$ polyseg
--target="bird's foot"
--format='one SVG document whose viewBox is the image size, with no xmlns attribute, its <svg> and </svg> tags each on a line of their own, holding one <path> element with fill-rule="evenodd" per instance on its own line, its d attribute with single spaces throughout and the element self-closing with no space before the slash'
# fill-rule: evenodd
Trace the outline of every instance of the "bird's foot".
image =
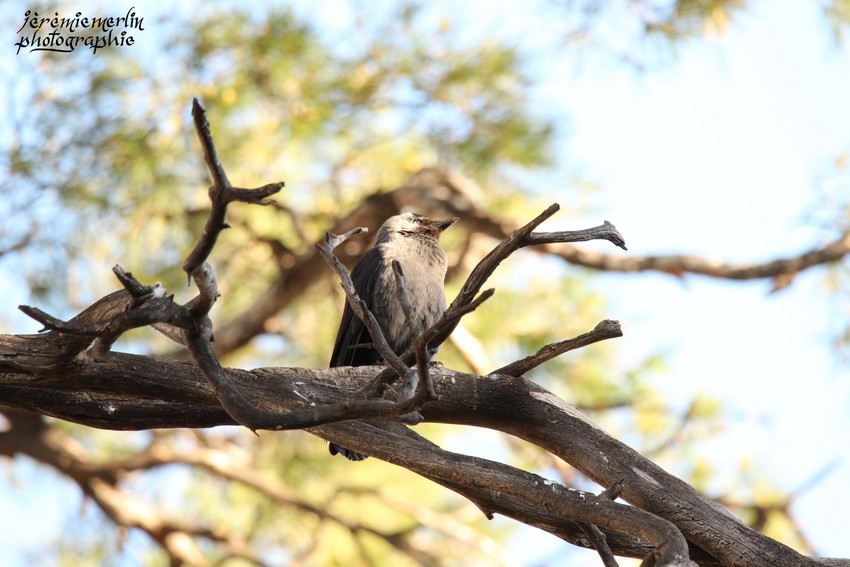
<svg viewBox="0 0 850 567">
<path fill-rule="evenodd" d="M 422 415 L 419 411 L 414 411 L 400 416 L 400 421 L 408 425 L 416 425 L 424 421 L 424 417 Z"/>
</svg>

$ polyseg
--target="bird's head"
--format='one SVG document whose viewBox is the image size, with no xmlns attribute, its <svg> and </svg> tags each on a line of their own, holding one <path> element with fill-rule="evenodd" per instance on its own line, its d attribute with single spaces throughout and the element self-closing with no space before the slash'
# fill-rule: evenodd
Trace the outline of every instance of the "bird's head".
<svg viewBox="0 0 850 567">
<path fill-rule="evenodd" d="M 378 231 L 377 242 L 379 244 L 396 238 L 416 236 L 421 237 L 428 237 L 438 240 L 443 231 L 456 222 L 459 218 L 455 217 L 443 220 L 433 220 L 410 211 L 391 217 L 384 222 Z"/>
</svg>

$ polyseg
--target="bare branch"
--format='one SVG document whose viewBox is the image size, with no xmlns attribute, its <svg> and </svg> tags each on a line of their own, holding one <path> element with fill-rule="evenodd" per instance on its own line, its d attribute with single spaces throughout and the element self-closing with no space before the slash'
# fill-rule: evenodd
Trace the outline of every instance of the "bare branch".
<svg viewBox="0 0 850 567">
<path fill-rule="evenodd" d="M 221 188 L 231 186 L 219 158 L 213 140 L 209 123 L 206 117 L 205 109 L 197 98 L 193 98 L 192 110 L 192 114 L 196 130 L 204 152 L 204 158 L 213 180 L 213 187 Z"/>
<path fill-rule="evenodd" d="M 529 234 L 538 226 L 557 212 L 561 207 L 556 203 L 549 207 L 530 222 L 514 231 L 481 260 L 472 271 L 455 299 L 451 303 L 450 308 L 469 303 L 489 278 L 501 262 L 521 247 Z M 441 339 L 446 339 L 449 333 Z"/>
<path fill-rule="evenodd" d="M 422 342 L 424 348 L 437 348 L 432 346 L 436 342 L 435 337 L 443 335 L 449 329 L 453 329 L 462 317 L 478 308 L 483 302 L 493 296 L 495 290 L 491 288 L 484 291 L 470 303 L 465 305 L 450 306 L 443 314 L 439 320 L 421 334 L 419 338 Z M 393 383 L 398 375 L 388 368 L 383 371 L 365 388 L 364 393 L 369 397 L 380 397 L 387 386 Z M 404 361 L 411 361 L 415 360 L 417 345 L 413 344 L 399 357 Z"/>
<path fill-rule="evenodd" d="M 840 261 L 850 253 L 850 234 L 842 233 L 838 238 L 822 246 L 813 248 L 800 254 L 778 258 L 764 263 L 733 263 L 686 254 L 614 256 L 596 251 L 567 246 L 563 247 L 544 246 L 541 250 L 560 257 L 573 264 L 604 271 L 632 273 L 648 271 L 656 271 L 680 277 L 689 274 L 693 274 L 722 279 L 742 280 L 786 278 L 813 267 Z"/>
<path fill-rule="evenodd" d="M 392 265 L 400 300 L 411 335 L 415 337 L 413 343 L 419 380 L 410 380 L 415 383 L 403 385 L 402 392 L 410 392 L 406 397 L 414 398 L 419 402 L 424 403 L 437 397 L 429 372 L 431 357 L 427 342 L 420 332 L 420 325 L 413 314 L 413 307 L 401 264 L 397 260 L 393 260 Z M 415 375 L 411 374 L 411 378 Z"/>
<path fill-rule="evenodd" d="M 534 219 L 525 225 L 515 230 L 478 263 L 469 276 L 455 299 L 451 304 L 450 308 L 468 303 L 481 288 L 502 261 L 521 248 L 545 243 L 560 242 L 570 242 L 597 239 L 604 239 L 610 241 L 621 248 L 625 248 L 624 240 L 614 226 L 607 221 L 601 226 L 579 231 L 540 233 L 533 233 L 534 229 L 557 212 L 561 207 L 556 203 L 549 207 Z M 431 344 L 432 348 L 436 347 L 446 340 L 451 333 L 453 327 L 446 329 L 436 336 Z"/>
<path fill-rule="evenodd" d="M 600 493 L 599 497 L 604 497 L 612 500 L 616 500 L 620 495 L 623 489 L 625 482 L 624 478 L 619 479 L 613 484 Z"/>
<path fill-rule="evenodd" d="M 612 338 L 621 337 L 622 333 L 619 322 L 611 320 L 603 320 L 593 330 L 573 338 L 550 344 L 543 347 L 535 354 L 518 361 L 513 362 L 494 371 L 490 374 L 504 374 L 512 376 L 519 376 L 524 374 L 536 367 L 566 352 L 587 346 L 596 342 Z"/>
<path fill-rule="evenodd" d="M 591 524 L 580 524 L 581 528 L 591 540 L 603 563 L 603 567 L 619 567 L 615 557 L 607 543 L 604 533 L 595 525 Z"/>
<path fill-rule="evenodd" d="M 198 99 L 194 97 L 193 102 L 192 113 L 197 133 L 203 149 L 205 161 L 210 172 L 213 182 L 209 192 L 212 203 L 212 208 L 202 235 L 195 247 L 187 257 L 182 268 L 190 276 L 209 256 L 221 231 L 229 227 L 226 221 L 226 210 L 229 203 L 235 201 L 264 205 L 269 204 L 266 198 L 280 191 L 284 186 L 283 182 L 273 183 L 254 189 L 233 188 L 228 179 L 217 153 L 205 111 Z"/>
<path fill-rule="evenodd" d="M 135 278 L 131 272 L 126 272 L 121 266 L 116 264 L 112 269 L 115 276 L 128 292 L 137 300 L 144 300 L 153 297 L 164 297 L 166 292 L 159 282 L 157 282 L 151 286 L 147 286 L 142 284 Z"/>
<path fill-rule="evenodd" d="M 624 250 L 627 250 L 624 239 L 617 230 L 615 226 L 606 220 L 602 225 L 592 228 L 574 231 L 546 232 L 536 232 L 528 234 L 524 239 L 524 246 L 533 246 L 545 244 L 576 242 L 594 240 L 607 240 Z"/>
<path fill-rule="evenodd" d="M 159 283 L 152 286 L 144 286 L 134 279 L 132 275 L 117 266 L 112 269 L 127 289 L 114 292 L 102 298 L 67 322 L 55 318 L 37 308 L 22 305 L 18 308 L 31 317 L 45 325 L 44 330 L 55 331 L 73 338 L 63 340 L 63 356 L 58 358 L 68 361 L 85 352 L 85 356 L 97 359 L 104 355 L 121 335 L 131 329 L 168 322 L 173 325 L 188 326 L 191 320 L 168 298 L 164 298 L 165 290 Z"/>
<path fill-rule="evenodd" d="M 603 563 L 604 567 L 618 567 L 618 563 L 607 542 L 605 534 L 600 530 L 598 526 L 591 524 L 580 524 L 581 528 L 588 536 L 592 540 L 594 547 L 598 552 Z M 610 500 L 616 500 L 623 487 L 623 479 L 609 487 L 599 494 L 599 498 L 607 498 Z"/>
<path fill-rule="evenodd" d="M 221 294 L 219 293 L 215 276 L 212 266 L 205 261 L 201 266 L 194 270 L 191 275 L 200 292 L 198 297 L 187 305 L 191 316 L 195 318 L 206 316 L 210 311 Z"/>
<path fill-rule="evenodd" d="M 18 309 L 44 326 L 39 332 L 56 331 L 72 334 L 87 336 L 95 336 L 101 332 L 105 324 L 77 324 L 65 322 L 50 315 L 38 308 L 25 305 L 19 305 Z"/>
<path fill-rule="evenodd" d="M 394 273 L 395 280 L 398 286 L 399 298 L 411 336 L 416 337 L 420 334 L 420 326 L 413 314 L 413 308 L 402 266 L 398 260 L 393 260 L 391 265 Z"/>
</svg>

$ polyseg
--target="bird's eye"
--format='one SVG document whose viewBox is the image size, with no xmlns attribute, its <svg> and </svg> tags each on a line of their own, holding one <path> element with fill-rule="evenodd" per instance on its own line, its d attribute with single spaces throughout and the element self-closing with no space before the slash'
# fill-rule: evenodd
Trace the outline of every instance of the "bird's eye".
<svg viewBox="0 0 850 567">
<path fill-rule="evenodd" d="M 413 218 L 413 222 L 416 224 L 421 224 L 423 221 L 423 217 L 419 216 L 417 216 Z"/>
</svg>

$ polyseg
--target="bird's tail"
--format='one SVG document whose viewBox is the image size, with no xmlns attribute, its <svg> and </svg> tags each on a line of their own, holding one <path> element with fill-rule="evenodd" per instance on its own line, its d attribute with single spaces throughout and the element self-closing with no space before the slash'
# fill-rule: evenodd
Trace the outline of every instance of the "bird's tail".
<svg viewBox="0 0 850 567">
<path fill-rule="evenodd" d="M 351 461 L 361 461 L 367 458 L 367 455 L 361 454 L 333 443 L 329 443 L 329 451 L 331 455 L 341 454 Z"/>
</svg>

